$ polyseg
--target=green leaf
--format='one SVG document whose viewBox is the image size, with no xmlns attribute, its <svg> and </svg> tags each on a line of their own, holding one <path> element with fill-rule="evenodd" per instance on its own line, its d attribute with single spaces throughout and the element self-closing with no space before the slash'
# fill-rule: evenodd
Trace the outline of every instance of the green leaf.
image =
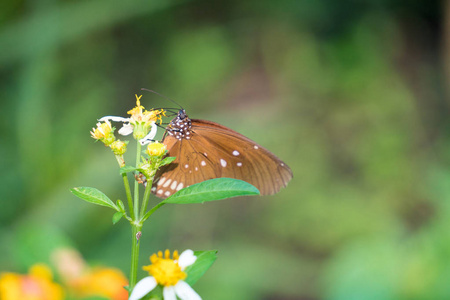
<svg viewBox="0 0 450 300">
<path fill-rule="evenodd" d="M 116 203 L 117 207 L 118 207 L 120 212 L 125 212 L 125 208 L 123 202 L 121 200 L 117 200 Z"/>
<path fill-rule="evenodd" d="M 121 212 L 119 211 L 115 213 L 114 214 L 112 218 L 112 223 L 115 224 L 122 218 L 124 214 Z"/>
<path fill-rule="evenodd" d="M 201 203 L 209 201 L 219 200 L 232 197 L 248 195 L 258 195 L 259 191 L 256 187 L 244 181 L 230 178 L 217 178 L 202 182 L 180 190 L 163 201 L 161 203 L 175 203 L 179 204 L 196 203 Z"/>
<path fill-rule="evenodd" d="M 95 188 L 87 187 L 77 187 L 70 190 L 73 194 L 81 199 L 91 203 L 95 204 L 112 208 L 116 210 L 118 210 L 118 209 L 114 203 L 103 193 L 102 192 Z"/>
<path fill-rule="evenodd" d="M 175 157 L 167 157 L 165 158 L 160 162 L 160 166 L 163 166 L 171 163 L 177 158 Z"/>
<path fill-rule="evenodd" d="M 211 266 L 217 258 L 217 250 L 211 250 L 209 251 L 194 251 L 194 255 L 198 257 L 194 264 L 186 268 L 185 273 L 186 271 L 187 277 L 185 280 L 191 286 L 196 283 Z"/>
<path fill-rule="evenodd" d="M 126 173 L 132 172 L 137 170 L 137 168 L 132 166 L 123 166 L 125 167 L 121 167 L 120 170 L 120 174 L 122 174 L 122 175 Z"/>
</svg>

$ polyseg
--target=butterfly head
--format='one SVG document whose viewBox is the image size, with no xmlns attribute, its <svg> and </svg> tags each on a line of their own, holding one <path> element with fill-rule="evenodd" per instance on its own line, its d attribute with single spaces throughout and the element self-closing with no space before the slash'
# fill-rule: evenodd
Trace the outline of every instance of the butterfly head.
<svg viewBox="0 0 450 300">
<path fill-rule="evenodd" d="M 187 118 L 187 115 L 184 109 L 180 109 L 177 116 L 178 119 L 183 120 Z"/>
<path fill-rule="evenodd" d="M 183 139 L 190 139 L 191 137 L 191 131 L 192 123 L 190 119 L 188 117 L 184 109 L 180 109 L 176 117 L 171 121 L 169 125 L 166 129 L 168 134 L 175 137 L 176 138 L 181 141 Z"/>
</svg>

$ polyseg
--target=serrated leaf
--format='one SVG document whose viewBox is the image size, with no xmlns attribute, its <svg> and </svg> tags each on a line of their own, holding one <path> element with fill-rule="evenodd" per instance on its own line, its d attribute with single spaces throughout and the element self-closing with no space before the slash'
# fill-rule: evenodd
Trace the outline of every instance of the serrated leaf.
<svg viewBox="0 0 450 300">
<path fill-rule="evenodd" d="M 132 166 L 123 166 L 125 167 L 121 167 L 120 170 L 120 174 L 123 174 L 135 171 L 137 170 L 137 168 Z"/>
<path fill-rule="evenodd" d="M 258 195 L 259 191 L 256 187 L 244 181 L 230 178 L 217 178 L 201 182 L 180 190 L 171 196 L 165 199 L 162 203 L 174 203 L 178 204 L 197 203 L 202 203 L 208 201 L 212 201 L 224 199 L 238 196 L 251 195 Z"/>
<path fill-rule="evenodd" d="M 187 277 L 185 280 L 191 286 L 197 282 L 211 266 L 217 258 L 217 250 L 211 250 L 209 251 L 194 251 L 194 255 L 198 257 L 194 264 L 186 268 L 185 273 L 186 271 Z"/>
<path fill-rule="evenodd" d="M 112 223 L 115 224 L 123 217 L 123 213 L 119 211 L 115 213 L 114 214 L 112 218 Z"/>
<path fill-rule="evenodd" d="M 163 166 L 171 163 L 177 158 L 175 157 L 167 157 L 165 158 L 160 162 L 160 166 Z"/>
<path fill-rule="evenodd" d="M 96 188 L 88 187 L 77 187 L 77 188 L 70 189 L 73 194 L 81 199 L 91 203 L 95 204 L 112 208 L 116 210 L 118 210 L 118 209 L 114 203 L 103 193 L 97 189 Z"/>
</svg>

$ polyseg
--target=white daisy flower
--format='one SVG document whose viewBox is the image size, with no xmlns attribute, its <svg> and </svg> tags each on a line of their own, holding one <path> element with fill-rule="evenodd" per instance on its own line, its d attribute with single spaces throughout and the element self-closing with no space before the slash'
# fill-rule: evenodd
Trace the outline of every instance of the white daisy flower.
<svg viewBox="0 0 450 300">
<path fill-rule="evenodd" d="M 183 300 L 201 300 L 201 298 L 184 280 L 188 275 L 184 272 L 185 268 L 195 263 L 197 257 L 195 256 L 193 250 L 186 250 L 178 256 L 178 252 L 174 250 L 172 260 L 170 257 L 170 251 L 166 249 L 164 257 L 160 250 L 157 254 L 153 254 L 150 258 L 151 264 L 142 268 L 147 271 L 148 271 L 151 276 L 146 277 L 139 281 L 134 288 L 128 300 L 139 300 L 155 288 L 158 284 L 163 286 L 163 294 L 164 300 L 177 300 L 177 297 Z"/>
</svg>

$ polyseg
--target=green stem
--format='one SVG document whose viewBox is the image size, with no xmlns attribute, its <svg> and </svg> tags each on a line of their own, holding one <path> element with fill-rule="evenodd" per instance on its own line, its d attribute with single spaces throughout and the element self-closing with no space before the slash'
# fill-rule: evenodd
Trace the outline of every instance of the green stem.
<svg viewBox="0 0 450 300">
<path fill-rule="evenodd" d="M 132 247 L 131 260 L 130 277 L 129 288 L 130 286 L 130 291 L 132 291 L 137 281 L 137 273 L 139 257 L 139 252 L 140 240 L 141 239 L 137 240 L 137 233 L 141 231 L 142 225 L 140 225 L 132 224 Z"/>
<path fill-rule="evenodd" d="M 135 180 L 134 189 L 134 214 L 136 218 L 139 216 L 139 184 L 137 180 Z M 136 167 L 138 167 L 140 163 L 141 153 L 141 145 L 138 140 L 137 143 L 136 162 Z"/>
<path fill-rule="evenodd" d="M 152 180 L 148 180 L 147 183 L 143 198 L 143 200 L 140 212 L 140 219 L 141 221 L 147 209 L 148 204 L 150 195 L 151 194 Z"/>
<path fill-rule="evenodd" d="M 133 215 L 131 224 L 132 226 L 132 241 L 131 239 L 132 245 L 131 261 L 130 274 L 130 282 L 129 286 L 131 291 L 136 284 L 137 280 L 137 273 L 139 257 L 139 253 L 140 239 L 138 239 L 138 233 L 141 231 L 142 225 L 137 219 L 139 216 L 139 184 L 137 180 L 135 180 L 134 189 L 134 205 L 132 205 L 133 211 L 131 214 Z M 137 140 L 136 161 L 136 167 L 138 167 L 140 163 L 141 153 L 141 144 Z"/>
<path fill-rule="evenodd" d="M 130 186 L 127 175 L 125 172 L 124 174 L 122 174 L 123 179 L 126 193 L 130 215 L 131 219 L 135 220 L 135 216 L 133 208 L 133 202 L 131 194 Z"/>
<path fill-rule="evenodd" d="M 141 217 L 141 222 L 143 222 L 154 213 L 154 212 L 165 204 L 166 203 L 162 201 L 162 202 L 159 203 L 146 213 L 143 217 L 142 219 Z"/>
</svg>

